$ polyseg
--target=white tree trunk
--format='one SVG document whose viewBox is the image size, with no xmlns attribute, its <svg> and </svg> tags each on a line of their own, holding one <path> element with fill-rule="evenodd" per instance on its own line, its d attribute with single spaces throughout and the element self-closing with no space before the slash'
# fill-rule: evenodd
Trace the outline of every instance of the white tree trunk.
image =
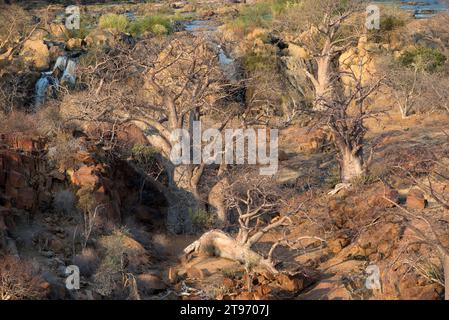
<svg viewBox="0 0 449 320">
<path fill-rule="evenodd" d="M 341 179 L 343 183 L 347 183 L 356 178 L 361 177 L 364 173 L 363 156 L 361 152 L 355 153 L 347 148 L 341 151 L 340 171 Z"/>
<path fill-rule="evenodd" d="M 208 201 L 211 206 L 216 210 L 218 221 L 220 227 L 224 227 L 228 225 L 229 221 L 228 215 L 228 211 L 226 205 L 226 200 L 225 196 L 226 192 L 226 188 L 229 186 L 229 182 L 227 178 L 224 178 L 216 183 L 211 189 L 208 196 Z"/>
<path fill-rule="evenodd" d="M 191 179 L 192 177 L 190 165 L 182 165 L 176 166 L 168 165 L 167 171 L 169 171 L 169 184 L 170 198 L 167 199 L 169 206 L 167 214 L 167 226 L 168 230 L 174 233 L 188 233 L 193 231 L 192 218 L 191 220 L 192 215 L 199 211 L 202 207 L 198 198 L 198 193 L 195 187 L 191 185 Z"/>
</svg>

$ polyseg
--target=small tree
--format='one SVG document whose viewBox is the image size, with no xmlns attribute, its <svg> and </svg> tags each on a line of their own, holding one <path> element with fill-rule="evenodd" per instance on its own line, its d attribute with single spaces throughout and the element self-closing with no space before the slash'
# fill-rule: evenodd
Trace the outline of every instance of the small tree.
<svg viewBox="0 0 449 320">
<path fill-rule="evenodd" d="M 444 98 L 444 94 L 439 84 L 431 83 L 436 80 L 432 75 L 439 72 L 442 81 L 447 78 L 441 70 L 447 58 L 437 50 L 423 47 L 418 48 L 404 52 L 399 58 L 397 62 L 387 58 L 385 63 L 381 68 L 388 71 L 388 84 L 393 90 L 394 99 L 398 106 L 403 119 L 407 118 L 412 112 L 417 110 L 420 106 L 430 104 L 438 104 L 438 100 Z M 436 100 L 434 94 L 438 97 Z M 448 99 L 443 99 L 443 102 Z"/>
</svg>

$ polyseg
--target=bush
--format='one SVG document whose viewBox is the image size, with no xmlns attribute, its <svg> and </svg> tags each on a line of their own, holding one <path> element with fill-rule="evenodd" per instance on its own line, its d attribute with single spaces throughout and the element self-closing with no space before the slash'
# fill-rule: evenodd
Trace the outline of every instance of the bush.
<svg viewBox="0 0 449 320">
<path fill-rule="evenodd" d="M 193 226 L 196 230 L 201 230 L 203 229 L 211 226 L 213 221 L 213 216 L 208 212 L 205 210 L 199 209 L 197 210 L 189 210 L 189 215 L 192 222 Z"/>
<path fill-rule="evenodd" d="M 380 26 L 382 31 L 392 31 L 396 29 L 405 25 L 405 20 L 398 16 L 390 15 L 384 15 L 381 17 Z"/>
<path fill-rule="evenodd" d="M 112 298 L 121 298 L 119 299 L 129 298 L 132 294 L 133 289 L 125 279 L 133 274 L 129 270 L 135 268 L 137 264 L 144 263 L 137 258 L 145 253 L 145 249 L 133 239 L 128 236 L 126 230 L 120 230 L 115 230 L 112 235 L 102 237 L 99 242 L 102 249 L 104 250 L 102 259 L 94 276 L 94 283 L 97 292 L 104 296 Z"/>
<path fill-rule="evenodd" d="M 129 26 L 128 31 L 130 33 L 134 36 L 143 34 L 144 33 L 150 31 L 158 35 L 170 34 L 173 30 L 172 22 L 170 18 L 164 15 L 157 14 L 155 15 L 149 15 L 132 22 Z"/>
<path fill-rule="evenodd" d="M 411 50 L 405 52 L 400 56 L 399 61 L 403 66 L 408 67 L 418 68 L 418 70 L 423 71 L 433 72 L 441 70 L 447 59 L 445 55 L 440 52 L 439 50 L 421 46 L 415 49 Z"/>
<path fill-rule="evenodd" d="M 43 280 L 38 276 L 36 271 L 30 263 L 26 261 L 24 261 L 12 256 L 7 256 L 0 259 L 0 300 L 33 300 L 45 298 L 46 294 L 45 290 L 41 286 Z"/>
<path fill-rule="evenodd" d="M 64 126 L 64 122 L 60 114 L 59 109 L 56 105 L 51 105 L 51 104 L 46 107 L 39 110 L 37 114 L 38 125 L 37 129 L 39 133 L 45 136 L 60 133 Z"/>
<path fill-rule="evenodd" d="M 258 71 L 267 71 L 265 72 L 271 71 L 275 72 L 276 62 L 276 57 L 268 52 L 266 52 L 262 54 L 251 52 L 244 57 L 244 62 L 245 68 L 246 70 L 251 72 Z"/>
<path fill-rule="evenodd" d="M 392 34 L 398 29 L 406 25 L 409 19 L 410 19 L 409 15 L 402 10 L 393 6 L 381 6 L 380 29 L 378 30 L 370 30 L 369 35 L 371 40 L 378 43 L 390 42 Z"/>
<path fill-rule="evenodd" d="M 261 2 L 250 6 L 245 6 L 240 12 L 239 16 L 231 22 L 229 22 L 229 26 L 233 29 L 241 30 L 245 33 L 249 32 L 255 28 L 259 27 L 262 28 L 268 28 L 271 24 L 273 17 L 272 5 L 268 2 Z"/>
<path fill-rule="evenodd" d="M 49 149 L 48 156 L 50 160 L 55 162 L 55 163 L 60 169 L 65 170 L 74 167 L 78 162 L 75 156 L 81 147 L 77 139 L 73 138 L 70 134 L 65 133 L 61 133 L 56 136 Z"/>
<path fill-rule="evenodd" d="M 35 119 L 32 115 L 26 114 L 22 112 L 12 112 L 3 118 L 0 122 L 0 128 L 1 133 L 16 133 L 20 132 L 25 133 L 34 133 L 36 130 L 36 123 Z"/>
<path fill-rule="evenodd" d="M 1 6 L 0 15 L 0 54 L 2 54 L 3 50 L 14 45 L 20 38 L 24 36 L 30 31 L 33 26 L 31 19 L 31 15 L 18 5 L 13 5 L 9 6 Z"/>
<path fill-rule="evenodd" d="M 125 15 L 111 14 L 106 14 L 100 17 L 99 22 L 99 27 L 103 29 L 113 29 L 121 32 L 125 32 L 127 30 L 129 23 L 128 19 Z"/>
<path fill-rule="evenodd" d="M 151 30 L 154 34 L 159 35 L 163 35 L 168 33 L 168 31 L 166 27 L 160 24 L 155 24 L 152 28 Z"/>
<path fill-rule="evenodd" d="M 139 145 L 139 144 L 132 147 L 131 151 L 131 155 L 133 159 L 136 163 L 141 165 L 143 166 L 150 165 L 157 159 L 158 151 L 157 149 L 151 146 Z"/>
</svg>

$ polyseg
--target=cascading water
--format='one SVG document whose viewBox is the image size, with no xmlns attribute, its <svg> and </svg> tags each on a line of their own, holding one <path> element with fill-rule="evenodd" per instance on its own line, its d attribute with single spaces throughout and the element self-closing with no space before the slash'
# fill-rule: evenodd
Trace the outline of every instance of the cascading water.
<svg viewBox="0 0 449 320">
<path fill-rule="evenodd" d="M 76 70 L 76 63 L 74 60 L 70 59 L 67 62 L 67 64 L 62 77 L 61 80 L 61 84 L 69 85 L 70 86 L 74 86 L 75 84 L 76 78 L 75 74 Z"/>
<path fill-rule="evenodd" d="M 217 26 L 213 24 L 207 20 L 195 20 L 185 23 L 185 30 L 195 35 L 203 35 L 210 40 L 212 44 L 218 53 L 218 58 L 221 68 L 227 76 L 228 80 L 233 81 L 238 80 L 238 70 L 235 59 L 228 56 L 222 46 L 213 40 L 213 35 L 217 30 Z"/>
<path fill-rule="evenodd" d="M 58 57 L 52 70 L 50 71 L 41 73 L 41 76 L 37 82 L 35 86 L 34 103 L 34 109 L 35 111 L 44 103 L 46 98 L 49 93 L 53 96 L 55 96 L 60 83 L 72 86 L 76 85 L 75 84 L 76 78 L 75 74 L 76 68 L 76 61 L 65 56 Z M 60 76 L 62 72 L 62 78 Z"/>
<path fill-rule="evenodd" d="M 52 82 L 53 77 L 50 75 L 46 73 L 42 73 L 41 77 L 40 77 L 35 86 L 34 104 L 34 108 L 36 109 L 40 107 L 45 101 L 45 97 L 47 96 L 48 89 L 50 86 Z"/>
</svg>

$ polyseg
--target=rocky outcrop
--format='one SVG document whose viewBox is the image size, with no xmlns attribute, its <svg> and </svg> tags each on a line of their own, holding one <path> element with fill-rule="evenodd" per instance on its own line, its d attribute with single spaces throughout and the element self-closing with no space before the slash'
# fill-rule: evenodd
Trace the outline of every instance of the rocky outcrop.
<svg viewBox="0 0 449 320">
<path fill-rule="evenodd" d="M 406 201 L 406 204 L 407 208 L 412 209 L 416 209 L 421 210 L 419 209 L 424 209 L 426 206 L 427 201 L 426 200 L 424 194 L 421 190 L 417 189 L 411 189 L 408 193 Z"/>
<path fill-rule="evenodd" d="M 39 71 L 43 71 L 48 69 L 50 65 L 50 55 L 49 50 L 47 46 L 42 39 L 38 39 L 34 40 L 30 39 L 23 44 L 23 48 L 20 54 L 23 56 L 24 62 L 35 69 Z"/>
<path fill-rule="evenodd" d="M 367 85 L 372 79 L 376 71 L 374 58 L 369 49 L 369 44 L 366 36 L 362 36 L 359 40 L 357 48 L 349 48 L 347 51 L 343 52 L 339 59 L 340 70 L 344 76 L 342 76 L 342 80 L 346 87 L 349 88 L 354 84 L 356 80 L 360 80 L 362 85 Z"/>
<path fill-rule="evenodd" d="M 161 226 L 155 220 L 163 218 L 157 208 L 164 205 L 166 199 L 147 181 L 143 186 L 140 174 L 124 160 L 115 159 L 109 163 L 104 163 L 95 151 L 95 144 L 82 136 L 77 140 L 84 141 L 84 148 L 74 155 L 75 162 L 74 167 L 59 171 L 47 158 L 47 145 L 46 140 L 26 133 L 0 134 L 0 248 L 5 248 L 7 235 L 14 224 L 13 215 L 36 215 L 41 209 L 52 210 L 57 194 L 63 191 L 71 190 L 79 197 L 83 195 L 82 190 L 87 190 L 97 205 L 101 205 L 103 209 L 98 222 L 121 223 L 124 213 L 132 215 L 137 213 L 136 208 L 148 208 L 151 212 L 150 216 L 135 216 L 137 220 L 150 226 Z M 122 137 L 129 137 L 125 133 Z"/>
</svg>

